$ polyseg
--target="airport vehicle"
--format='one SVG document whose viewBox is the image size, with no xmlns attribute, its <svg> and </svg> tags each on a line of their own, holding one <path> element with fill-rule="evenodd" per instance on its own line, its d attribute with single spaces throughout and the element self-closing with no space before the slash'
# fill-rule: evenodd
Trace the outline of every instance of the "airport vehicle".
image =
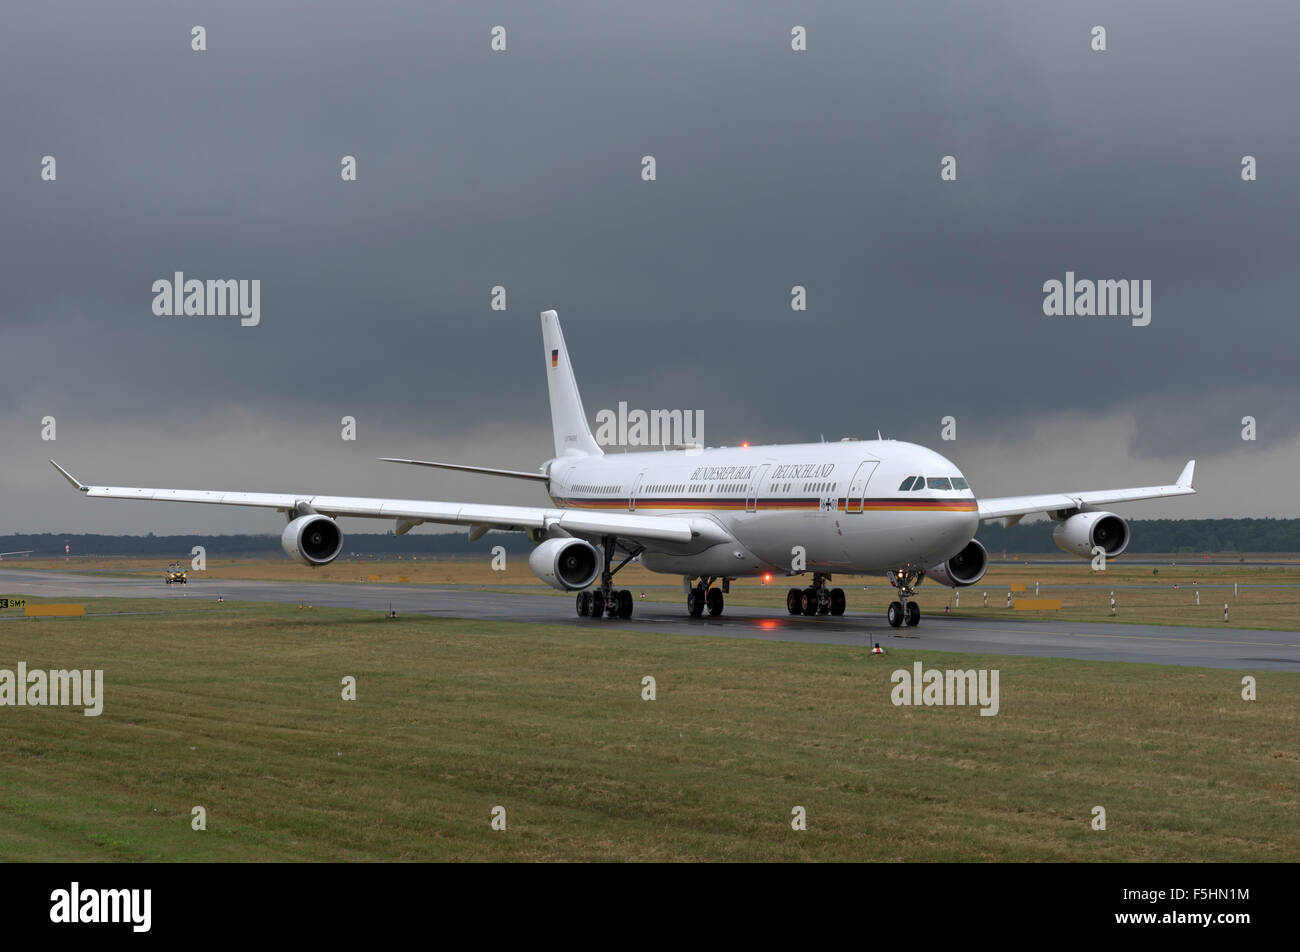
<svg viewBox="0 0 1300 952">
<path fill-rule="evenodd" d="M 187 584 L 187 572 L 180 563 L 172 562 L 165 573 L 164 579 L 167 585 L 178 584 Z"/>
<path fill-rule="evenodd" d="M 827 586 L 835 574 L 885 573 L 898 594 L 886 613 L 891 626 L 918 624 L 921 612 L 911 597 L 925 578 L 953 588 L 974 585 L 984 576 L 988 554 L 974 537 L 980 520 L 1002 519 L 1009 526 L 1028 514 L 1045 513 L 1056 523 L 1053 534 L 1059 547 L 1082 558 L 1117 557 L 1128 547 L 1130 533 L 1125 519 L 1100 507 L 1115 503 L 1191 494 L 1195 460 L 1188 462 L 1174 485 L 977 499 L 956 465 L 924 446 L 886 439 L 605 454 L 590 430 L 555 310 L 541 315 L 555 454 L 534 472 L 389 457 L 385 461 L 532 481 L 544 486 L 554 506 L 540 507 L 282 493 L 89 486 L 50 460 L 69 483 L 88 497 L 202 503 L 275 509 L 287 516 L 281 544 L 287 555 L 311 567 L 329 564 L 344 550 L 339 517 L 387 518 L 398 536 L 425 522 L 467 526 L 472 540 L 493 529 L 527 532 L 535 545 L 528 563 L 537 576 L 560 591 L 575 592 L 578 615 L 630 617 L 632 593 L 614 587 L 616 573 L 635 557 L 653 571 L 682 576 L 689 615 L 721 615 L 730 581 L 739 577 L 812 575 L 810 584 L 788 590 L 787 609 L 793 615 L 842 615 L 847 606 L 844 590 Z"/>
</svg>

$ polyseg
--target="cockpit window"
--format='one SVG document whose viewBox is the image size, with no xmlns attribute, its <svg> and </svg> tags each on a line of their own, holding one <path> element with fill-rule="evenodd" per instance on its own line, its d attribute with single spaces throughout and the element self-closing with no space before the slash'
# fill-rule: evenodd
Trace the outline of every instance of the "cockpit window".
<svg viewBox="0 0 1300 952">
<path fill-rule="evenodd" d="M 917 477 L 910 476 L 905 478 L 900 486 L 898 491 L 903 492 L 911 490 L 913 482 Z"/>
<path fill-rule="evenodd" d="M 912 486 L 912 491 L 917 491 L 925 489 L 925 478 L 917 476 L 912 478 L 915 480 Z"/>
<path fill-rule="evenodd" d="M 969 490 L 969 483 L 963 478 L 959 477 L 952 477 L 951 481 L 953 489 L 960 490 Z"/>
<path fill-rule="evenodd" d="M 928 488 L 934 490 L 947 490 L 952 488 L 949 478 L 943 477 L 929 477 L 927 481 Z"/>
</svg>

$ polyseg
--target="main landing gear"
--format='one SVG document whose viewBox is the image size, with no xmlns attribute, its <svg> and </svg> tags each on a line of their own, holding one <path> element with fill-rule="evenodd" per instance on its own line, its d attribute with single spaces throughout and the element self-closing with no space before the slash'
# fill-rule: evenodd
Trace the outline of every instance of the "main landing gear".
<svg viewBox="0 0 1300 952">
<path fill-rule="evenodd" d="M 617 590 L 613 588 L 612 581 L 614 575 L 644 550 L 639 546 L 632 549 L 619 565 L 611 570 L 611 564 L 617 540 L 613 535 L 602 538 L 602 547 L 604 563 L 599 589 L 579 592 L 576 597 L 576 610 L 579 617 L 606 617 L 631 618 L 634 604 L 632 593 L 628 590 Z"/>
<path fill-rule="evenodd" d="M 919 605 L 909 599 L 915 595 L 915 585 L 919 583 L 922 573 L 906 569 L 900 569 L 889 573 L 890 584 L 899 591 L 899 600 L 891 602 L 887 611 L 887 621 L 893 627 L 899 627 L 905 624 L 909 627 L 918 626 L 920 619 Z"/>
<path fill-rule="evenodd" d="M 722 588 L 713 587 L 718 580 L 716 576 L 702 576 L 688 589 L 687 600 L 687 612 L 692 617 L 701 617 L 706 609 L 711 617 L 721 616 L 724 609 L 724 594 L 729 588 L 730 579 L 722 578 Z"/>
<path fill-rule="evenodd" d="M 603 616 L 625 618 L 632 617 L 634 601 L 630 590 L 613 590 L 607 594 L 599 588 L 595 590 L 579 592 L 576 599 L 576 609 L 579 617 L 599 617 Z"/>
<path fill-rule="evenodd" d="M 827 588 L 825 584 L 832 576 L 814 572 L 812 586 L 805 589 L 791 588 L 787 594 L 787 610 L 790 615 L 828 615 L 839 616 L 844 614 L 846 606 L 846 596 L 842 588 Z"/>
</svg>

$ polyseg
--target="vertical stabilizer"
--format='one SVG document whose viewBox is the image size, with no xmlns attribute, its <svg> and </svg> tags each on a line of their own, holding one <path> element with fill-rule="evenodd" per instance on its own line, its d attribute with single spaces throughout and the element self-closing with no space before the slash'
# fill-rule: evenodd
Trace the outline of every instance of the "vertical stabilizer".
<svg viewBox="0 0 1300 952">
<path fill-rule="evenodd" d="M 541 312 L 541 320 L 556 457 L 583 455 L 604 455 L 589 428 L 565 344 L 557 313 L 554 309 Z"/>
</svg>

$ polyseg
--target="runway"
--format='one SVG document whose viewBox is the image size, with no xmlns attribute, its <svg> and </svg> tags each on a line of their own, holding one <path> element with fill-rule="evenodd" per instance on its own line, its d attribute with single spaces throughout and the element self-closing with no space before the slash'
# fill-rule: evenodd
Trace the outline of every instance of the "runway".
<svg viewBox="0 0 1300 952">
<path fill-rule="evenodd" d="M 761 609 L 729 605 L 719 618 L 689 618 L 683 607 L 671 603 L 639 601 L 631 620 L 577 618 L 571 596 L 503 593 L 450 585 L 307 583 L 197 579 L 185 586 L 166 587 L 157 579 L 120 578 L 0 568 L 0 594 L 55 598 L 135 597 L 157 599 L 161 608 L 176 599 L 215 599 L 219 593 L 227 599 L 353 608 L 452 618 L 574 626 L 598 630 L 614 628 L 646 632 L 869 647 L 878 642 L 884 650 L 914 649 L 1148 663 L 1235 669 L 1300 671 L 1300 632 L 1226 628 L 1159 626 L 1018 619 L 981 620 L 927 615 L 916 629 L 890 629 L 880 611 L 849 613 L 838 618 L 778 615 Z"/>
</svg>

